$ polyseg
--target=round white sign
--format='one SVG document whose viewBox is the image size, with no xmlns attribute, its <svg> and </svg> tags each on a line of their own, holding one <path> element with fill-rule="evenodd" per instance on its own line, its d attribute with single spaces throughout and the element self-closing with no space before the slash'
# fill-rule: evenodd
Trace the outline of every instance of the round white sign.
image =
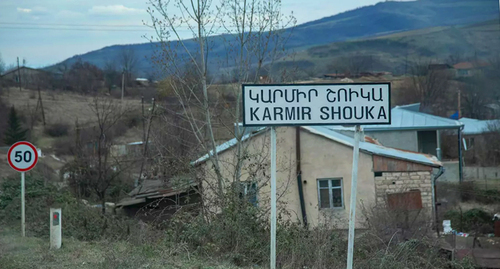
<svg viewBox="0 0 500 269">
<path fill-rule="evenodd" d="M 20 141 L 22 142 L 18 142 L 11 146 L 8 152 L 8 161 L 10 166 L 17 171 L 22 172 L 28 171 L 32 169 L 36 164 L 38 160 L 38 153 L 35 147 L 31 143 L 24 141 Z"/>
</svg>

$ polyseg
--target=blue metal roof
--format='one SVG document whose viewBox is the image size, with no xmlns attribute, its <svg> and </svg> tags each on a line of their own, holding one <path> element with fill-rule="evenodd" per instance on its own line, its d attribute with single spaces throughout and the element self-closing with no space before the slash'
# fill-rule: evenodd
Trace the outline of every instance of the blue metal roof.
<svg viewBox="0 0 500 269">
<path fill-rule="evenodd" d="M 391 124 L 371 125 L 363 125 L 363 129 L 366 131 L 387 131 L 410 130 L 431 130 L 454 129 L 460 128 L 463 124 L 458 121 L 428 114 L 416 111 L 414 109 L 416 105 L 410 105 L 408 106 L 397 106 L 391 109 Z M 333 126 L 330 128 L 337 130 L 348 130 L 353 131 L 353 127 Z"/>
<path fill-rule="evenodd" d="M 463 125 L 464 123 L 464 128 L 462 132 L 465 135 L 471 135 L 487 133 L 491 132 L 490 127 L 494 127 L 499 126 L 500 121 L 498 120 L 480 120 L 468 118 L 462 118 L 459 120 Z"/>
</svg>

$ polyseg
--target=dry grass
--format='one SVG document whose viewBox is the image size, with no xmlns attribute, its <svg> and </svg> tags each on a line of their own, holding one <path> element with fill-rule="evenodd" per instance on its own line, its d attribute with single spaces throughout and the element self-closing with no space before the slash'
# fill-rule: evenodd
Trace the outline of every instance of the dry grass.
<svg viewBox="0 0 500 269">
<path fill-rule="evenodd" d="M 92 101 L 94 97 L 81 95 L 69 92 L 53 91 L 42 91 L 41 94 L 47 124 L 61 123 L 65 123 L 73 126 L 76 120 L 82 123 L 92 122 L 94 116 L 89 105 Z M 16 88 L 12 88 L 8 89 L 4 89 L 2 97 L 6 105 L 10 106 L 14 105 L 22 114 L 27 115 L 28 108 L 34 110 L 36 107 L 38 99 L 38 95 L 37 91 L 33 90 L 24 89 L 20 91 Z M 126 107 L 129 109 L 140 111 L 141 103 L 140 99 L 131 99 L 125 98 L 124 102 Z M 118 104 L 120 99 L 115 99 Z"/>
<path fill-rule="evenodd" d="M 50 250 L 48 239 L 44 239 L 31 237 L 22 238 L 17 230 L 8 229 L 4 228 L 0 228 L 0 264 L 2 269 L 37 268 L 49 268 L 53 269 L 66 268 L 87 268 L 91 269 L 110 268 L 198 268 L 237 268 L 226 264 L 193 258 L 187 253 L 175 253 L 178 255 L 169 252 L 167 248 L 150 244 L 135 244 L 125 241 L 109 242 L 105 241 L 91 242 L 83 242 L 69 238 L 63 238 L 63 244 L 61 249 L 57 250 Z"/>
</svg>

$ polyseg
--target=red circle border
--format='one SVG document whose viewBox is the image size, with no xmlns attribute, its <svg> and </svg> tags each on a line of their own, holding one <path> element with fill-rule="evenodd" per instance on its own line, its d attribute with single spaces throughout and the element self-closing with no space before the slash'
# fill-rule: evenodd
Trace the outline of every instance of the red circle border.
<svg viewBox="0 0 500 269">
<path fill-rule="evenodd" d="M 35 147 L 34 145 L 29 142 L 25 141 L 21 141 L 13 144 L 9 149 L 7 156 L 8 162 L 11 167 L 12 168 L 17 171 L 20 172 L 25 172 L 30 170 L 34 168 L 34 167 L 38 161 L 38 152 Z M 16 167 L 13 165 L 11 160 L 10 157 L 12 150 L 19 145 L 26 145 L 30 147 L 35 153 L 35 160 L 33 164 L 29 167 L 24 169 L 20 169 Z"/>
</svg>

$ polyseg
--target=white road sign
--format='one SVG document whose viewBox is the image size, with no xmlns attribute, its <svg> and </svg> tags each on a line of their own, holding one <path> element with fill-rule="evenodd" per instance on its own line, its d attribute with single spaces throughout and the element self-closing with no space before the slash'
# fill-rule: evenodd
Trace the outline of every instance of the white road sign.
<svg viewBox="0 0 500 269">
<path fill-rule="evenodd" d="M 35 147 L 30 143 L 25 141 L 21 141 L 16 143 L 11 146 L 8 152 L 8 161 L 10 166 L 17 171 L 21 172 L 25 172 L 31 170 L 36 164 L 38 160 L 38 153 Z"/>
<path fill-rule="evenodd" d="M 246 84 L 242 85 L 243 95 L 243 126 L 275 126 L 298 125 L 352 125 L 391 124 L 390 95 L 390 83 L 354 83 L 350 84 Z"/>
</svg>

